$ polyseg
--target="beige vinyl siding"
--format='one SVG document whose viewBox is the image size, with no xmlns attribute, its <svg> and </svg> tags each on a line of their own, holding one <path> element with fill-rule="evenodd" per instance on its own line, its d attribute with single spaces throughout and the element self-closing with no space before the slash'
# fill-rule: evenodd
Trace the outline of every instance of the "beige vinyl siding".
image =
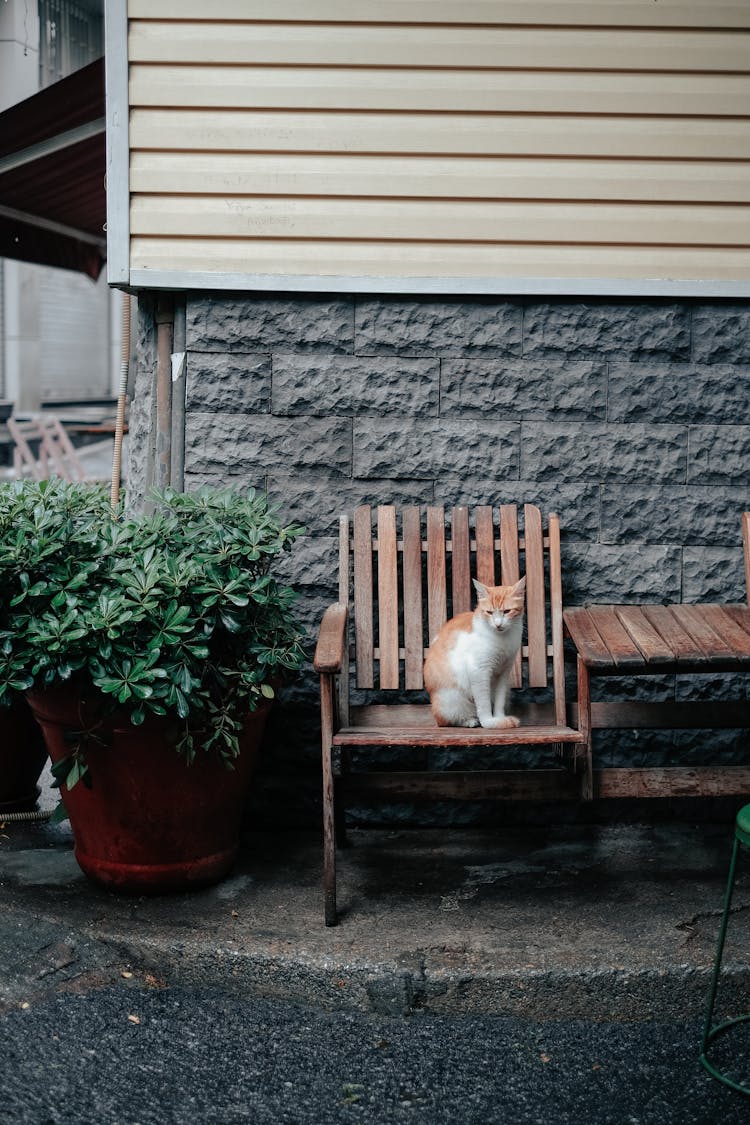
<svg viewBox="0 0 750 1125">
<path fill-rule="evenodd" d="M 501 0 L 401 0 L 376 4 L 341 0 L 216 0 L 212 3 L 129 0 L 130 269 L 141 282 L 181 271 L 194 275 L 256 277 L 386 278 L 463 279 L 466 288 L 501 288 L 516 279 L 575 278 L 599 281 L 646 278 L 750 283 L 750 3 L 604 0 L 512 3 Z"/>
</svg>

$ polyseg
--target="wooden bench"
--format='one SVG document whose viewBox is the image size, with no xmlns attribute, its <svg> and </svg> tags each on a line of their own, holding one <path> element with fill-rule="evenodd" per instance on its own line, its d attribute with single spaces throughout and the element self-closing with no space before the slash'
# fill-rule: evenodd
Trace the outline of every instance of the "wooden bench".
<svg viewBox="0 0 750 1125">
<path fill-rule="evenodd" d="M 750 672 L 750 512 L 743 512 L 741 521 L 747 604 L 686 604 L 594 605 L 567 608 L 564 612 L 565 628 L 576 650 L 578 680 L 577 703 L 571 708 L 574 720 L 585 737 L 582 793 L 583 799 L 618 797 L 746 797 L 750 795 L 750 767 L 746 765 L 680 765 L 594 769 L 593 732 L 599 729 L 737 729 L 750 727 L 750 702 L 745 699 L 666 700 L 655 702 L 639 699 L 592 702 L 591 681 L 595 678 L 627 678 L 654 675 Z"/>
<path fill-rule="evenodd" d="M 453 508 L 448 514 L 440 507 L 358 507 L 352 521 L 342 515 L 339 530 L 339 600 L 324 612 L 313 664 L 320 676 L 323 769 L 325 921 L 330 926 L 336 923 L 336 841 L 343 838 L 343 802 L 346 791 L 390 797 L 394 794 L 507 799 L 578 796 L 584 737 L 566 718 L 559 520 L 551 513 L 546 531 L 539 508 L 526 504 L 521 529 L 516 506 Z M 514 583 L 525 572 L 527 579 L 524 643 L 514 671 L 513 686 L 537 690 L 545 698 L 518 703 L 511 698 L 510 711 L 522 720 L 519 728 L 496 730 L 438 727 L 424 699 L 422 669 L 427 647 L 447 618 L 471 608 L 471 577 L 487 585 Z M 370 750 L 386 747 L 409 756 L 422 747 L 467 752 L 488 747 L 557 747 L 559 765 L 537 769 L 520 768 L 487 771 L 393 772 L 350 770 L 352 754 L 364 760 Z M 365 702 L 350 706 L 350 661 L 353 656 L 353 683 Z M 408 693 L 420 693 L 421 702 L 412 702 Z"/>
</svg>

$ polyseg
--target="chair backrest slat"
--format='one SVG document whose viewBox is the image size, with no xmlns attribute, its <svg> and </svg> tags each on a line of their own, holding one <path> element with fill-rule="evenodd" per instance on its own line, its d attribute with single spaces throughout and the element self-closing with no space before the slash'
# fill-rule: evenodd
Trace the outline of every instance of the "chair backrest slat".
<svg viewBox="0 0 750 1125">
<path fill-rule="evenodd" d="M 354 604 L 356 667 L 358 685 L 363 688 L 374 688 L 373 586 L 372 527 L 370 506 L 362 506 L 355 509 L 353 522 L 354 532 L 353 552 L 354 556 Z"/>
<path fill-rule="evenodd" d="M 447 613 L 446 569 L 445 529 L 444 512 L 442 507 L 428 507 L 427 512 L 427 545 L 428 645 L 433 642 L 446 619 Z"/>
<path fill-rule="evenodd" d="M 500 583 L 504 585 L 513 585 L 520 579 L 519 539 L 518 518 L 516 505 L 503 505 L 500 509 L 500 532 L 501 554 Z M 516 688 L 522 686 L 522 657 L 520 651 L 515 660 L 511 676 L 511 687 Z"/>
<path fill-rule="evenodd" d="M 528 671 L 530 687 L 545 687 L 547 683 L 547 637 L 545 603 L 545 586 L 542 521 L 539 509 L 527 504 L 524 509 L 524 524 L 526 576 L 526 608 L 528 643 Z"/>
<path fill-rule="evenodd" d="M 380 683 L 381 689 L 399 688 L 398 583 L 396 513 L 393 507 L 379 506 L 377 513 L 378 543 L 378 638 Z"/>
<path fill-rule="evenodd" d="M 453 616 L 470 610 L 472 602 L 471 595 L 471 549 L 469 527 L 469 513 L 467 507 L 454 507 L 452 513 L 451 529 L 452 583 L 452 594 Z"/>
<path fill-rule="evenodd" d="M 354 588 L 353 606 L 357 685 L 361 688 L 421 690 L 425 649 L 435 638 L 451 609 L 454 615 L 472 608 L 472 575 L 486 585 L 515 583 L 523 573 L 526 577 L 526 642 L 515 667 L 511 686 L 546 687 L 551 680 L 554 687 L 556 722 L 565 723 L 562 603 L 559 520 L 550 514 L 546 533 L 540 510 L 534 505 L 524 505 L 522 533 L 517 506 L 508 504 L 496 509 L 483 504 L 471 512 L 463 506 L 453 508 L 446 524 L 446 513 L 442 506 L 405 506 L 399 513 L 393 506 L 381 505 L 376 509 L 377 543 L 373 541 L 373 510 L 366 505 L 355 509 L 351 539 L 345 517 L 340 526 L 342 576 L 339 589 L 340 600 L 344 600 L 353 558 Z"/>
<path fill-rule="evenodd" d="M 402 514 L 403 560 L 403 592 L 405 688 L 410 689 L 421 689 L 423 685 L 424 642 L 422 580 L 422 537 L 420 509 L 416 506 L 404 507 Z"/>
<path fill-rule="evenodd" d="M 347 604 L 349 597 L 349 573 L 350 567 L 349 563 L 350 551 L 349 528 L 350 524 L 348 515 L 341 515 L 339 519 L 339 586 L 338 599 L 340 603 Z"/>
<path fill-rule="evenodd" d="M 490 586 L 495 585 L 495 535 L 493 510 L 491 506 L 478 506 L 475 511 L 476 567 L 476 577 L 480 583 Z"/>
<path fill-rule="evenodd" d="M 548 523 L 549 548 L 550 625 L 553 651 L 556 655 L 553 664 L 553 676 L 555 707 L 555 720 L 558 725 L 564 725 L 566 721 L 565 694 L 565 675 L 564 662 L 562 657 L 564 636 L 563 619 L 560 532 L 559 517 L 554 513 L 550 513 Z"/>
</svg>

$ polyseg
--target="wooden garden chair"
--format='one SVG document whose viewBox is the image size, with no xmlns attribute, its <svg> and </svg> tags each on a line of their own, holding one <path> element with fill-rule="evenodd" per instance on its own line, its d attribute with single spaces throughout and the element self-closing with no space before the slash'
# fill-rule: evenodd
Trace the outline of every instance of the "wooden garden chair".
<svg viewBox="0 0 750 1125">
<path fill-rule="evenodd" d="M 342 837 L 345 790 L 390 797 L 400 792 L 474 799 L 492 797 L 511 799 L 577 795 L 578 752 L 584 736 L 566 720 L 559 520 L 550 514 L 546 531 L 539 508 L 526 504 L 521 529 L 515 504 L 494 509 L 488 506 L 454 509 L 382 506 L 357 508 L 352 521 L 342 515 L 339 526 L 339 601 L 327 608 L 322 621 L 313 664 L 320 676 L 323 774 L 325 920 L 328 926 L 336 923 L 336 827 Z M 521 727 L 503 730 L 437 727 L 424 694 L 422 670 L 427 647 L 448 617 L 471 608 L 471 577 L 487 585 L 515 582 L 524 572 L 527 578 L 524 641 L 514 672 L 513 686 L 545 690 L 542 702 L 510 702 L 509 710 L 521 719 Z M 551 744 L 561 751 L 559 768 L 429 773 L 351 771 L 351 757 L 366 758 L 368 750 L 385 747 L 408 756 L 421 747 L 463 751 L 491 746 L 540 748 Z M 350 656 L 353 660 L 352 683 L 366 699 L 362 706 L 349 706 Z M 421 693 L 413 703 L 407 693 Z"/>
<path fill-rule="evenodd" d="M 101 479 L 88 473 L 66 430 L 56 415 L 43 412 L 20 419 L 12 417 L 7 420 L 7 426 L 14 443 L 13 458 L 13 476 L 18 477 L 30 477 L 36 480 L 58 477 L 69 481 L 86 482 Z"/>
</svg>

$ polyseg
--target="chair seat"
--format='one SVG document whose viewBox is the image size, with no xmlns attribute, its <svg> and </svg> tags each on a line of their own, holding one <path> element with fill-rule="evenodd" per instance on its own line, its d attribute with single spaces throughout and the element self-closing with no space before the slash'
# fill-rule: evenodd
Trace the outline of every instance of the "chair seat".
<svg viewBox="0 0 750 1125">
<path fill-rule="evenodd" d="M 553 705 L 526 704 L 511 707 L 511 711 L 521 720 L 521 727 L 500 730 L 460 727 L 438 727 L 428 705 L 396 704 L 377 704 L 351 709 L 350 725 L 341 728 L 333 737 L 333 745 L 340 747 L 354 747 L 361 746 L 460 747 L 532 744 L 582 743 L 583 739 L 580 732 L 566 725 L 555 725 Z"/>
</svg>

